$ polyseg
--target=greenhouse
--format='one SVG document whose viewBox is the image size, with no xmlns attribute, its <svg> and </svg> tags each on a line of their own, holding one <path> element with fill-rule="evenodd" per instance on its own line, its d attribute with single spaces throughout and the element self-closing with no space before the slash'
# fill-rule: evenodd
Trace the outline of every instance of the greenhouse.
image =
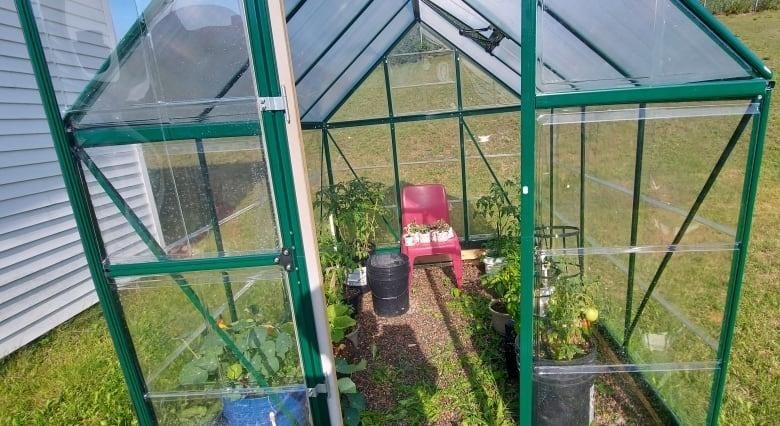
<svg viewBox="0 0 780 426">
<path fill-rule="evenodd" d="M 492 374 L 495 384 L 513 388 L 501 402 L 516 424 L 609 424 L 603 413 L 616 412 L 628 423 L 717 424 L 724 392 L 774 80 L 768 68 L 699 3 L 692 0 L 618 1 L 347 0 L 336 2 L 305 0 L 112 0 L 15 0 L 89 267 L 140 424 L 359 424 L 363 410 L 380 402 L 360 387 L 387 374 L 371 365 L 386 351 L 370 333 L 378 327 L 412 336 L 421 331 L 402 321 L 430 310 L 449 329 L 452 351 L 482 346 L 478 339 L 464 346 L 448 312 L 436 311 L 457 302 L 467 317 L 473 300 L 486 315 L 491 297 L 500 302 L 505 318 L 468 323 L 503 350 L 508 370 Z M 145 185 L 130 185 L 115 163 L 130 150 L 140 155 Z M 428 288 L 447 291 L 448 303 L 428 305 L 419 296 Z M 392 349 L 415 359 L 427 355 L 417 341 Z M 104 244 L 123 228 L 134 230 L 134 240 Z M 112 205 L 123 221 L 95 214 L 95 206 Z M 154 208 L 151 213 L 126 200 L 139 195 Z M 441 271 L 444 288 L 425 281 Z M 468 423 L 473 418 L 451 413 L 451 422 Z M 468 397 L 486 399 L 473 382 Z M 359 355 L 343 358 L 351 344 Z M 362 424 L 383 423 L 369 415 Z M 395 268 L 386 281 L 382 268 Z"/>
</svg>

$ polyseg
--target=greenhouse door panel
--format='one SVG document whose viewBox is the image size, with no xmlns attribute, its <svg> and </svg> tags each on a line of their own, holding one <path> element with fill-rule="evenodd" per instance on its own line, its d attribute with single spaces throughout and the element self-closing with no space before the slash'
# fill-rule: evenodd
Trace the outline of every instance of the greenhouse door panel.
<svg viewBox="0 0 780 426">
<path fill-rule="evenodd" d="M 53 6 L 49 0 L 17 0 L 17 6 L 71 202 L 91 272 L 140 424 L 327 424 L 328 413 L 320 343 L 328 340 L 314 326 L 324 315 L 324 306 L 313 303 L 307 272 L 291 156 L 285 126 L 288 114 L 274 51 L 272 29 L 267 2 L 246 0 L 158 1 L 116 0 L 104 15 L 85 10 L 84 1 L 65 1 Z M 78 69 L 79 78 L 62 87 L 50 78 L 64 66 Z M 83 31 L 64 31 L 59 23 L 64 20 Z"/>
</svg>

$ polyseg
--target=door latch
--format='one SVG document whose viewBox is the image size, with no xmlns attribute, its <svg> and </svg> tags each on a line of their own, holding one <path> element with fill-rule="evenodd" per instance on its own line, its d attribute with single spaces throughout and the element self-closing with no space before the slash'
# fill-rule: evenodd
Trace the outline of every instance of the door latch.
<svg viewBox="0 0 780 426">
<path fill-rule="evenodd" d="M 315 398 L 319 395 L 325 394 L 326 396 L 328 393 L 328 389 L 326 384 L 324 383 L 320 383 L 315 385 L 315 387 L 311 388 L 307 388 L 307 393 L 309 398 Z"/>
<path fill-rule="evenodd" d="M 287 271 L 291 271 L 294 267 L 293 258 L 293 250 L 290 248 L 283 248 L 278 256 L 274 258 L 274 262 L 282 267 Z"/>
</svg>

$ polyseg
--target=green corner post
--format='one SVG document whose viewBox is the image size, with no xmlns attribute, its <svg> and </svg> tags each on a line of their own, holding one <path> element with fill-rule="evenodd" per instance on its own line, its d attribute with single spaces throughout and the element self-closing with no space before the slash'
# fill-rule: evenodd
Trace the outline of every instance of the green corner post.
<svg viewBox="0 0 780 426">
<path fill-rule="evenodd" d="M 734 334 L 743 278 L 747 256 L 747 249 L 749 241 L 763 152 L 764 143 L 771 102 L 772 89 L 770 84 L 760 102 L 760 115 L 754 118 L 743 186 L 741 207 L 736 238 L 737 250 L 732 258 L 732 264 L 725 306 L 724 319 L 722 323 L 717 358 L 720 363 L 719 369 L 715 370 L 707 419 L 707 424 L 714 425 L 718 423 L 724 392 Z"/>
<path fill-rule="evenodd" d="M 521 161 L 520 179 L 521 185 L 521 230 L 520 235 L 521 254 L 520 258 L 521 268 L 520 296 L 518 365 L 519 369 L 519 412 L 518 425 L 532 425 L 533 365 L 533 298 L 534 276 L 534 223 L 535 187 L 536 89 L 535 85 L 536 49 L 536 12 L 537 2 L 533 0 L 522 0 L 521 65 L 521 119 L 520 123 Z"/>
<path fill-rule="evenodd" d="M 307 283 L 306 254 L 300 232 L 292 232 L 300 229 L 299 212 L 295 192 L 288 189 L 293 187 L 293 177 L 291 173 L 291 159 L 287 141 L 284 111 L 263 111 L 260 118 L 265 131 L 264 137 L 270 158 L 279 159 L 269 164 L 273 188 L 278 203 L 277 207 L 280 229 L 290 231 L 281 233 L 283 247 L 292 247 L 295 267 L 288 275 L 290 288 L 297 325 L 300 330 L 301 352 L 307 386 L 312 387 L 325 382 L 325 375 L 320 360 L 320 351 L 316 336 L 311 295 Z M 249 0 L 245 0 L 244 4 L 247 21 L 248 37 L 255 74 L 258 96 L 268 96 L 277 97 L 282 95 L 278 75 L 267 2 Z M 316 425 L 329 425 L 329 417 L 326 395 L 320 394 L 310 399 L 312 417 Z"/>
<path fill-rule="evenodd" d="M 74 212 L 74 216 L 90 272 L 117 355 L 120 365 L 140 425 L 152 425 L 156 423 L 151 403 L 145 398 L 146 391 L 142 374 L 123 316 L 119 300 L 102 268 L 102 261 L 105 255 L 93 207 L 90 200 L 86 182 L 83 172 L 71 151 L 70 139 L 66 132 L 55 93 L 32 7 L 28 0 L 15 0 L 16 7 L 33 69 L 64 181 L 67 194 Z"/>
</svg>

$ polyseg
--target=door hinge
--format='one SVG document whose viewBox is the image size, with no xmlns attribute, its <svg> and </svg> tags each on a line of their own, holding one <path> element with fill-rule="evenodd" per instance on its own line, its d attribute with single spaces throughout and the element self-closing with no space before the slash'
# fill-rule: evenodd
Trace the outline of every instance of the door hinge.
<svg viewBox="0 0 780 426">
<path fill-rule="evenodd" d="M 278 256 L 274 258 L 274 262 L 282 267 L 285 271 L 289 271 L 293 270 L 294 266 L 293 257 L 293 249 L 289 248 L 283 248 Z"/>
<path fill-rule="evenodd" d="M 265 111 L 284 111 L 286 122 L 289 123 L 290 119 L 288 109 L 286 90 L 285 86 L 281 86 L 281 96 L 273 97 L 260 97 L 257 101 L 258 109 L 261 113 Z"/>
<path fill-rule="evenodd" d="M 325 394 L 326 396 L 328 393 L 328 389 L 326 384 L 324 383 L 320 383 L 311 388 L 307 388 L 308 397 L 311 398 L 316 398 L 317 396 Z"/>
</svg>

